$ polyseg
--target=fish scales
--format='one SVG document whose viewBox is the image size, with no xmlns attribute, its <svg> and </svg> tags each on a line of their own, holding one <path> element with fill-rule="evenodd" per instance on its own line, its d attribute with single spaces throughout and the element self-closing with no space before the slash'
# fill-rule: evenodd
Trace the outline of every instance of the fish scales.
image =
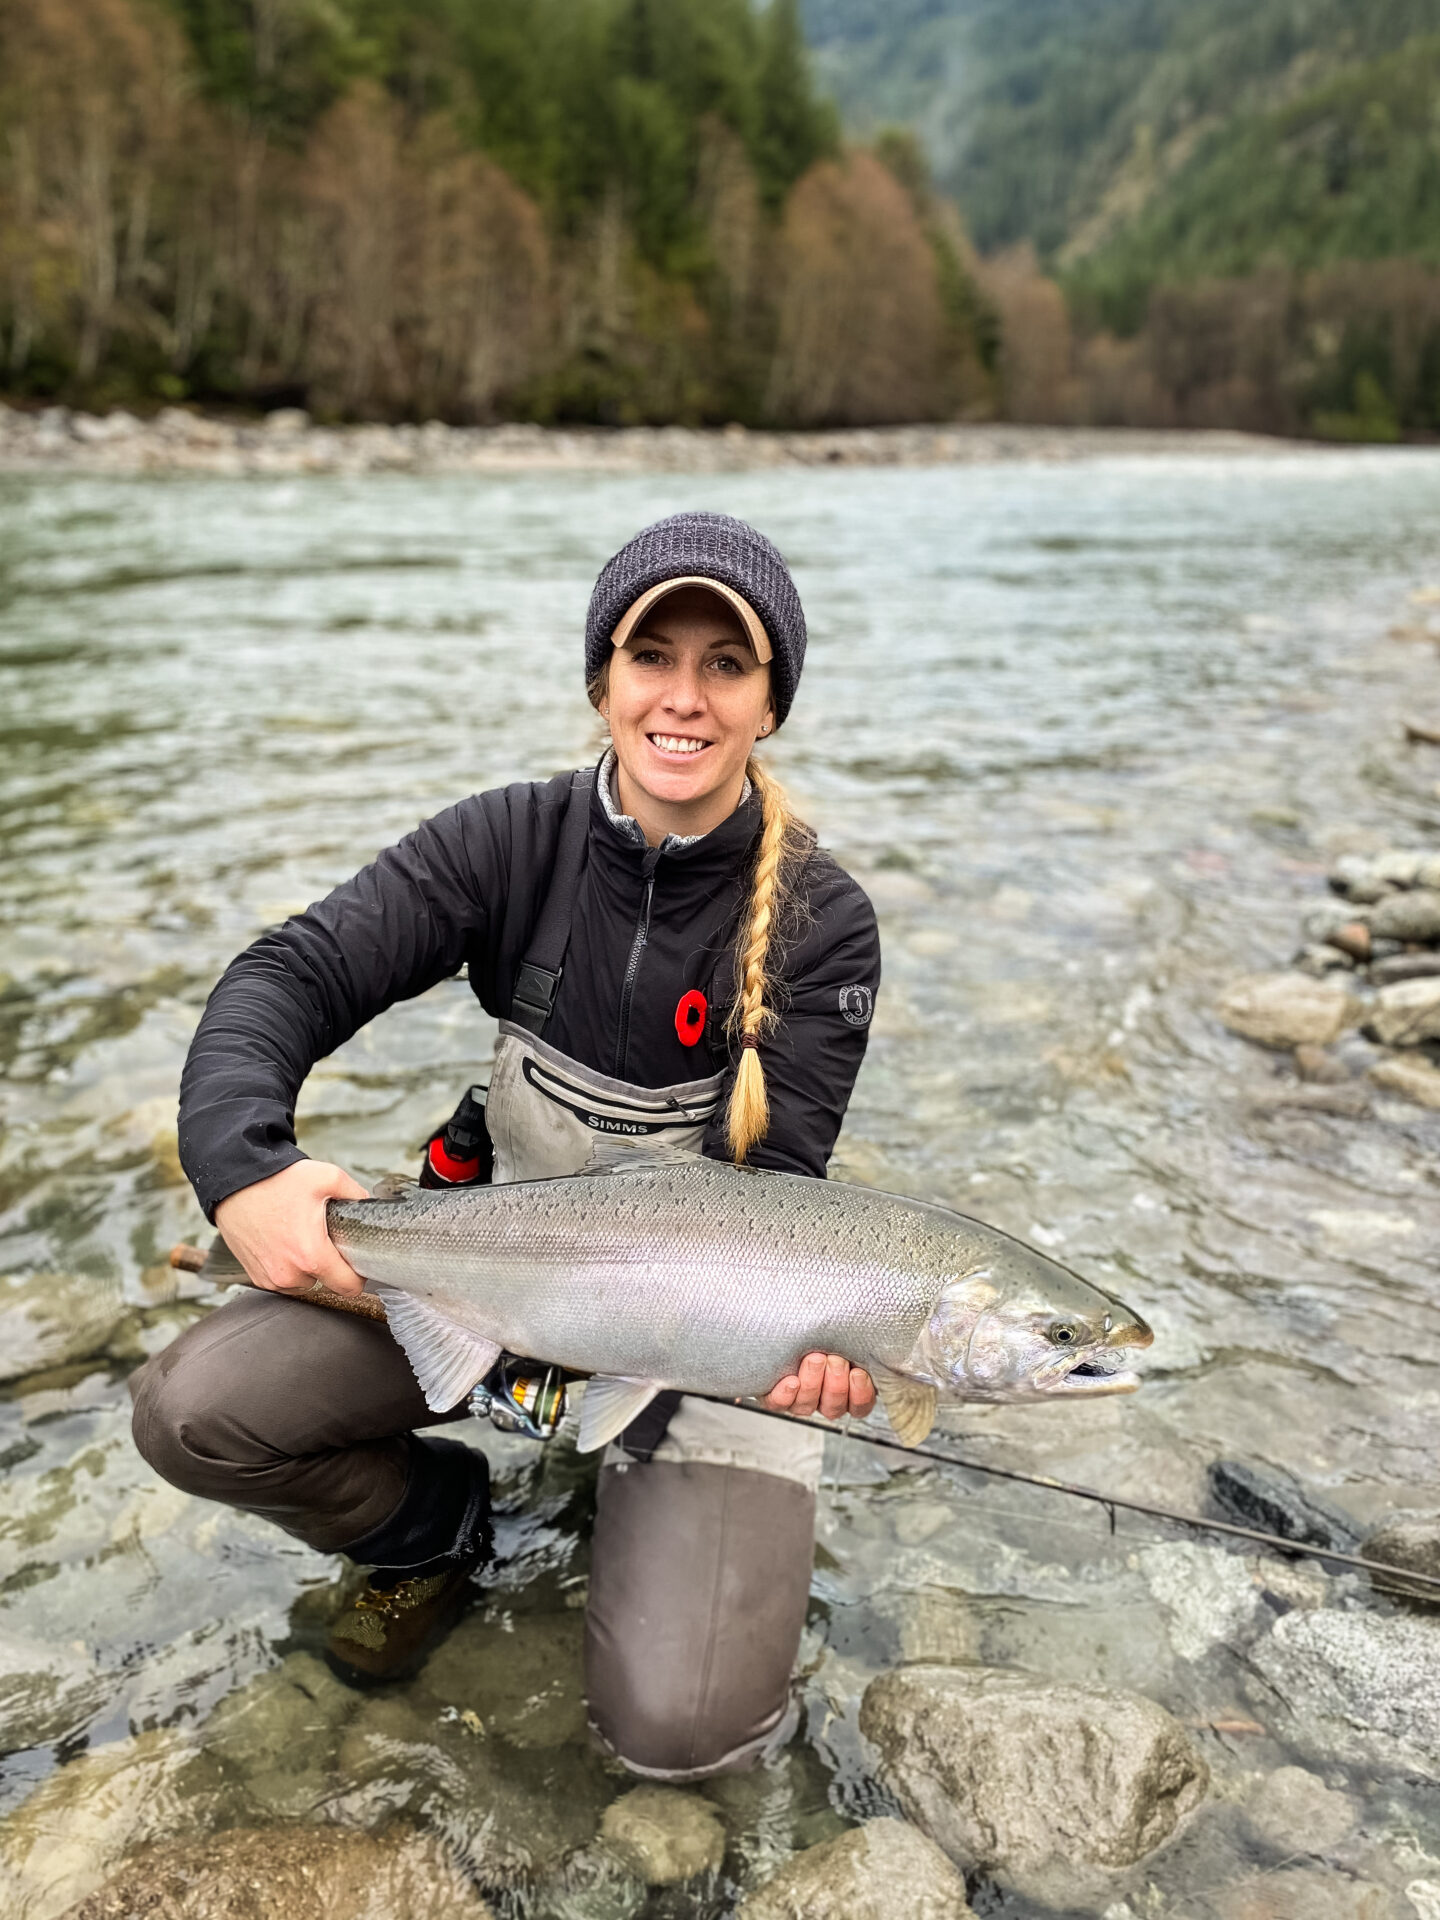
<svg viewBox="0 0 1440 1920">
<path fill-rule="evenodd" d="M 945 1283 L 957 1270 L 954 1228 L 961 1217 L 866 1190 L 784 1176 L 739 1174 L 713 1162 L 413 1196 L 398 1202 L 333 1203 L 330 1228 L 338 1248 L 366 1279 L 398 1285 L 474 1332 L 510 1348 L 578 1369 L 658 1379 L 670 1386 L 738 1395 L 764 1392 L 811 1347 L 852 1351 L 858 1360 L 896 1367 L 909 1355 Z"/>
</svg>

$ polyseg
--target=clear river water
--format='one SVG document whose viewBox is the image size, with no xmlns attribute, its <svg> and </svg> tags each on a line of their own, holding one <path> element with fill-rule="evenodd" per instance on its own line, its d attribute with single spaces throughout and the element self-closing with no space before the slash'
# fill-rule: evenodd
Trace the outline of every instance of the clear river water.
<svg viewBox="0 0 1440 1920">
<path fill-rule="evenodd" d="M 457 1639 L 414 1684 L 363 1702 L 324 1681 L 315 1655 L 344 1567 L 158 1483 L 130 1447 L 125 1376 L 209 1297 L 164 1264 L 169 1245 L 207 1232 L 174 1155 L 177 1076 L 205 995 L 233 952 L 465 792 L 574 766 L 597 750 L 579 667 L 584 606 L 598 565 L 641 523 L 693 503 L 753 518 L 792 560 L 811 622 L 806 682 L 770 762 L 880 911 L 886 971 L 869 1052 L 836 1156 L 837 1175 L 958 1205 L 1049 1250 L 1133 1303 L 1156 1329 L 1141 1393 L 1084 1407 L 965 1412 L 952 1426 L 973 1457 L 1203 1511 L 1217 1458 L 1292 1477 L 1363 1532 L 1396 1511 L 1440 1511 L 1440 1115 L 1391 1096 L 1307 1104 L 1288 1061 L 1225 1033 L 1213 1006 L 1234 975 L 1284 966 L 1337 852 L 1440 843 L 1440 751 L 1402 743 L 1403 718 L 1440 709 L 1425 590 L 1440 582 L 1440 453 L 1279 449 L 915 470 L 277 480 L 0 477 L 0 1270 L 99 1315 L 98 1348 L 0 1388 L 0 1874 L 7 1912 L 50 1920 L 142 1841 L 242 1825 L 414 1818 L 456 1847 L 499 1914 L 581 1919 L 725 1913 L 789 1853 L 894 1805 L 855 1723 L 866 1681 L 902 1660 L 980 1661 L 1149 1694 L 1187 1724 L 1213 1770 L 1212 1796 L 1173 1845 L 1114 1881 L 1125 1914 L 1221 1915 L 1235 1883 L 1286 1867 L 1241 1815 L 1257 1776 L 1298 1760 L 1353 1798 L 1356 1822 L 1325 1870 L 1434 1920 L 1409 1887 L 1440 1886 L 1440 1777 L 1307 1725 L 1262 1648 L 1296 1610 L 1413 1620 L 1355 1576 L 1250 1554 L 1008 1484 L 831 1446 L 794 1743 L 766 1770 L 704 1789 L 727 1825 L 725 1866 L 689 1888 L 651 1891 L 609 1862 L 595 1832 L 625 1780 L 586 1749 L 577 1668 L 592 1471 L 567 1447 L 497 1441 L 501 1557 Z M 402 1167 L 489 1056 L 493 1032 L 458 981 L 388 1013 L 313 1073 L 300 1105 L 301 1144 L 368 1177 Z M 971 1890 L 977 1913 L 1039 1915 L 1034 1898 L 986 1880 Z"/>
</svg>

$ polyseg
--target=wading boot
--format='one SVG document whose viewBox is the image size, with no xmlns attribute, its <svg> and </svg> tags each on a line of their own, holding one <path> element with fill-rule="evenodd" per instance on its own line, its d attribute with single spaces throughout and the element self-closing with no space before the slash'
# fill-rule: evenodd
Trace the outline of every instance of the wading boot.
<svg viewBox="0 0 1440 1920">
<path fill-rule="evenodd" d="M 491 1557 L 491 1533 L 487 1462 L 480 1453 L 452 1441 L 416 1440 L 410 1483 L 400 1509 L 383 1526 L 346 1549 L 352 1559 L 372 1567 L 368 1578 L 331 1627 L 325 1646 L 326 1661 L 342 1680 L 362 1688 L 408 1677 L 459 1618 L 472 1591 L 471 1576 Z"/>
</svg>

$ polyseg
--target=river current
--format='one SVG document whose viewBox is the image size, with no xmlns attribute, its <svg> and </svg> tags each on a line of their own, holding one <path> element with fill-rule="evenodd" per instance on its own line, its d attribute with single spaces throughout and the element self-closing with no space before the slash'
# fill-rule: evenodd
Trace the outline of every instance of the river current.
<svg viewBox="0 0 1440 1920">
<path fill-rule="evenodd" d="M 0 478 L 0 1264 L 103 1304 L 103 1350 L 0 1388 L 0 1671 L 10 1674 L 0 1798 L 19 1914 L 49 1920 L 141 1841 L 226 1827 L 410 1816 L 456 1846 L 500 1913 L 590 1919 L 724 1913 L 787 1854 L 893 1805 L 855 1722 L 866 1680 L 904 1659 L 975 1660 L 1150 1694 L 1190 1727 L 1216 1783 L 1180 1841 L 1115 1883 L 1128 1913 L 1217 1914 L 1237 1878 L 1279 1867 L 1234 1812 L 1253 1776 L 1299 1759 L 1356 1802 L 1343 1871 L 1434 1920 L 1405 1887 L 1440 1883 L 1436 1788 L 1352 1744 L 1300 1744 L 1256 1648 L 1287 1611 L 1395 1612 L 1359 1578 L 1292 1561 L 1276 1572 L 1230 1548 L 979 1476 L 879 1465 L 861 1445 L 831 1446 L 795 1742 L 767 1771 L 705 1789 L 727 1825 L 726 1864 L 697 1890 L 651 1891 L 606 1864 L 596 1825 L 626 1781 L 587 1751 L 577 1675 L 591 1473 L 567 1448 L 498 1441 L 501 1557 L 445 1666 L 378 1704 L 305 1685 L 343 1565 L 159 1484 L 130 1448 L 125 1372 L 206 1305 L 164 1255 L 207 1231 L 175 1161 L 177 1075 L 206 994 L 232 954 L 465 792 L 551 774 L 599 751 L 581 684 L 580 629 L 596 569 L 643 522 L 692 504 L 753 518 L 792 561 L 811 625 L 805 684 L 769 761 L 880 912 L 885 973 L 870 1047 L 833 1167 L 840 1176 L 950 1203 L 1030 1240 L 1122 1295 L 1156 1328 L 1142 1393 L 1085 1407 L 968 1412 L 951 1424 L 973 1457 L 1201 1511 L 1217 1458 L 1292 1477 L 1364 1532 L 1397 1511 L 1440 1509 L 1439 1114 L 1378 1093 L 1364 1110 L 1291 1103 L 1289 1064 L 1224 1032 L 1213 1006 L 1234 975 L 1284 966 L 1338 852 L 1440 843 L 1440 751 L 1402 744 L 1403 718 L 1440 709 L 1426 590 L 1440 600 L 1440 453 L 1279 449 L 915 470 L 279 480 Z M 415 1164 L 419 1142 L 487 1063 L 494 1031 L 456 981 L 388 1013 L 313 1072 L 299 1107 L 302 1145 L 367 1177 Z M 1040 1914 L 1026 1895 L 980 1885 L 977 1912 Z M 34 1838 L 47 1818 L 64 1860 L 42 1870 Z"/>
</svg>

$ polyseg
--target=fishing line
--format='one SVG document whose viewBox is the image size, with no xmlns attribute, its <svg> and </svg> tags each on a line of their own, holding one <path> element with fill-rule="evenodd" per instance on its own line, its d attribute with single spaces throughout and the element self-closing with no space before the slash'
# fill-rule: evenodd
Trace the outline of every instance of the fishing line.
<svg viewBox="0 0 1440 1920">
<path fill-rule="evenodd" d="M 1440 1601 L 1440 1578 L 1355 1554 L 1298 1541 L 1236 1523 L 1210 1519 L 1155 1504 L 1132 1500 L 1052 1477 L 1001 1467 L 924 1446 L 903 1447 L 895 1440 L 851 1429 L 846 1437 L 897 1455 L 901 1461 L 916 1458 L 1089 1501 L 1109 1511 L 1111 1534 L 1115 1532 L 1115 1510 L 1124 1510 L 1195 1530 L 1244 1540 L 1285 1558 L 1306 1557 L 1334 1563 L 1430 1590 Z M 747 1411 L 814 1430 L 810 1420 L 745 1402 Z M 690 1398 L 707 1399 L 721 1405 L 741 1404 L 712 1395 L 687 1394 Z"/>
</svg>

